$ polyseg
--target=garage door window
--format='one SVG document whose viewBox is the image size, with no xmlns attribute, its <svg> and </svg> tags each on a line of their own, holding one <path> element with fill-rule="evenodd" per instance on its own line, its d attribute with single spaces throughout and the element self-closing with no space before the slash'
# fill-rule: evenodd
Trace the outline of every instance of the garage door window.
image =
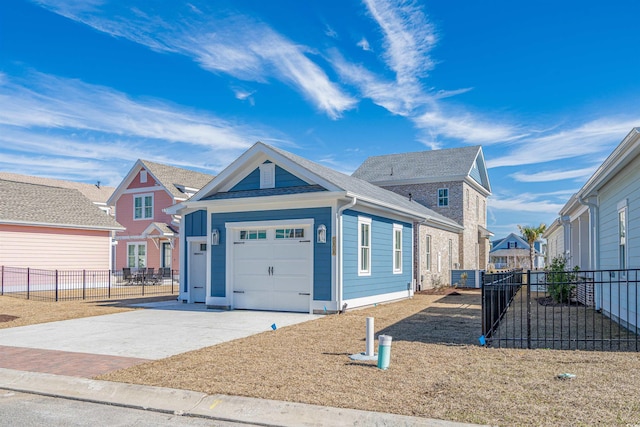
<svg viewBox="0 0 640 427">
<path fill-rule="evenodd" d="M 275 239 L 289 239 L 304 238 L 304 228 L 286 228 L 284 229 L 275 229 Z"/>
<path fill-rule="evenodd" d="M 267 236 L 267 232 L 266 229 L 258 229 L 254 230 L 240 230 L 239 235 L 240 240 L 266 240 Z"/>
</svg>

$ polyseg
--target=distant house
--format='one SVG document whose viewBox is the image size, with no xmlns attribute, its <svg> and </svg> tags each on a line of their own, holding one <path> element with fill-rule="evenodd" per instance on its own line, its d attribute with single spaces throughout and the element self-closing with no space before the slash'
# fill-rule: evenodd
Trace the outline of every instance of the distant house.
<svg viewBox="0 0 640 427">
<path fill-rule="evenodd" d="M 531 268 L 536 269 L 544 268 L 545 264 L 544 259 L 543 243 L 541 239 L 534 243 L 534 250 L 533 267 L 531 267 L 530 252 L 530 246 L 528 242 L 518 235 L 511 233 L 506 237 L 492 242 L 492 248 L 490 252 L 490 262 L 496 269 L 512 269 L 516 268 L 527 269 Z"/>
<path fill-rule="evenodd" d="M 115 189 L 114 187 L 101 185 L 100 182 L 93 184 L 34 176 L 5 172 L 0 172 L 0 179 L 17 182 L 27 183 L 71 189 L 76 189 L 101 209 L 113 216 L 112 206 L 108 205 L 107 201 Z"/>
<path fill-rule="evenodd" d="M 41 269 L 73 270 L 78 269 L 97 269 L 106 270 L 111 268 L 111 250 L 112 232 L 125 229 L 77 189 L 65 188 L 0 179 L 0 265 L 12 267 L 27 267 Z"/>
<path fill-rule="evenodd" d="M 182 216 L 184 233 L 180 236 L 181 272 L 180 299 L 187 302 L 203 302 L 212 307 L 308 312 L 337 312 L 345 306 L 351 308 L 408 297 L 413 294 L 414 264 L 413 252 L 414 224 L 425 224 L 453 242 L 463 230 L 459 224 L 413 200 L 360 179 L 340 173 L 283 150 L 261 143 L 256 143 L 190 199 L 167 210 L 171 213 Z"/>
<path fill-rule="evenodd" d="M 468 147 L 386 155 L 370 157 L 354 172 L 352 176 L 362 179 L 411 199 L 463 226 L 463 231 L 453 235 L 431 227 L 428 223 L 417 223 L 418 234 L 415 244 L 415 256 L 417 268 L 417 277 L 420 288 L 429 288 L 437 284 L 449 284 L 450 273 L 451 269 L 486 269 L 489 260 L 490 238 L 493 234 L 487 228 L 487 199 L 491 194 L 491 187 L 483 153 L 481 146 Z"/>
<path fill-rule="evenodd" d="M 556 258 L 561 258 L 566 259 L 567 255 L 564 244 L 565 244 L 565 229 L 563 224 L 561 218 L 557 218 L 546 230 L 542 236 L 547 242 L 547 249 L 546 251 L 547 263 L 551 263 Z"/>
<path fill-rule="evenodd" d="M 213 178 L 211 175 L 190 170 L 143 160 L 138 160 L 112 194 L 107 203 L 114 206 L 116 220 L 127 229 L 116 233 L 116 242 L 115 269 L 121 269 L 125 267 L 138 268 L 146 267 L 180 269 L 180 263 L 178 255 L 181 216 L 167 214 L 164 209 L 188 199 Z"/>
</svg>

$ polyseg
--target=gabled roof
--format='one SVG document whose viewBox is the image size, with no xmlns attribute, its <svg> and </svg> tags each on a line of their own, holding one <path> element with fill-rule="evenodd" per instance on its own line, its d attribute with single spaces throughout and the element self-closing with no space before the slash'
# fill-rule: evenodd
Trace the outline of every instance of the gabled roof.
<svg viewBox="0 0 640 427">
<path fill-rule="evenodd" d="M 481 145 L 466 147 L 374 156 L 367 158 L 359 168 L 354 172 L 352 176 L 380 185 L 458 181 L 467 180 L 472 180 L 489 194 L 491 190 Z"/>
<path fill-rule="evenodd" d="M 184 200 L 188 199 L 190 195 L 200 189 L 213 179 L 214 175 L 199 172 L 188 169 L 152 162 L 147 160 L 139 159 L 128 173 L 109 199 L 110 204 L 115 204 L 115 202 L 127 188 L 141 169 L 145 169 L 153 178 L 158 184 L 165 188 L 168 193 L 175 199 L 180 200 Z"/>
<path fill-rule="evenodd" d="M 640 156 L 640 127 L 636 127 L 631 130 L 614 150 L 594 173 L 584 185 L 577 194 L 578 200 L 597 195 L 597 193 L 605 184 L 621 170 L 629 165 L 636 157 Z"/>
<path fill-rule="evenodd" d="M 41 185 L 5 180 L 0 180 L 0 223 L 11 224 L 48 226 L 70 228 L 110 230 L 125 230 L 115 220 L 77 190 L 73 189 Z"/>
<path fill-rule="evenodd" d="M 231 180 L 233 176 L 245 170 L 247 164 L 257 163 L 254 159 L 268 159 L 281 166 L 304 176 L 310 184 L 321 185 L 329 191 L 341 193 L 345 196 L 358 198 L 358 200 L 397 211 L 421 219 L 434 222 L 453 229 L 462 230 L 461 226 L 454 221 L 435 212 L 421 204 L 395 193 L 372 184 L 361 179 L 349 176 L 286 151 L 263 143 L 258 141 L 248 150 L 194 196 L 191 200 L 196 201 L 204 199 L 215 194 Z"/>
<path fill-rule="evenodd" d="M 41 185 L 58 187 L 78 190 L 86 197 L 94 203 L 105 204 L 115 189 L 114 187 L 70 181 L 34 176 L 5 172 L 0 172 L 0 179 L 18 182 L 29 183 Z"/>
<path fill-rule="evenodd" d="M 500 250 L 504 249 L 508 249 L 507 243 L 513 241 L 518 242 L 518 249 L 524 249 L 529 252 L 530 247 L 529 243 L 520 236 L 519 236 L 514 233 L 510 233 L 508 236 L 502 239 L 496 240 L 492 242 L 492 248 L 490 253 Z M 534 244 L 534 253 L 539 254 L 539 251 L 536 250 Z"/>
</svg>

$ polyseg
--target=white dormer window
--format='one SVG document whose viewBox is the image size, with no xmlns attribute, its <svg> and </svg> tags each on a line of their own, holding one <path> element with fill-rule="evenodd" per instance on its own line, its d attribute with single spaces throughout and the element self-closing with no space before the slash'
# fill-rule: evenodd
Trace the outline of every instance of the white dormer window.
<svg viewBox="0 0 640 427">
<path fill-rule="evenodd" d="M 260 166 L 260 188 L 262 189 L 275 188 L 275 163 L 265 163 Z"/>
<path fill-rule="evenodd" d="M 141 170 L 140 173 L 140 182 L 142 183 L 146 183 L 147 181 L 147 171 L 145 170 Z"/>
</svg>

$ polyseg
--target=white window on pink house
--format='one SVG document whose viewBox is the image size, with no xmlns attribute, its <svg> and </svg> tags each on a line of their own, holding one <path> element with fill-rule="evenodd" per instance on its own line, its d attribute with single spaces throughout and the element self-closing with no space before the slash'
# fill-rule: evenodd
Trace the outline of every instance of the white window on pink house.
<svg viewBox="0 0 640 427">
<path fill-rule="evenodd" d="M 142 268 L 146 267 L 146 243 L 127 243 L 127 251 L 128 257 L 127 266 L 130 268 Z"/>
<path fill-rule="evenodd" d="M 153 194 L 146 194 L 142 195 L 134 196 L 134 219 L 153 219 Z"/>
</svg>

